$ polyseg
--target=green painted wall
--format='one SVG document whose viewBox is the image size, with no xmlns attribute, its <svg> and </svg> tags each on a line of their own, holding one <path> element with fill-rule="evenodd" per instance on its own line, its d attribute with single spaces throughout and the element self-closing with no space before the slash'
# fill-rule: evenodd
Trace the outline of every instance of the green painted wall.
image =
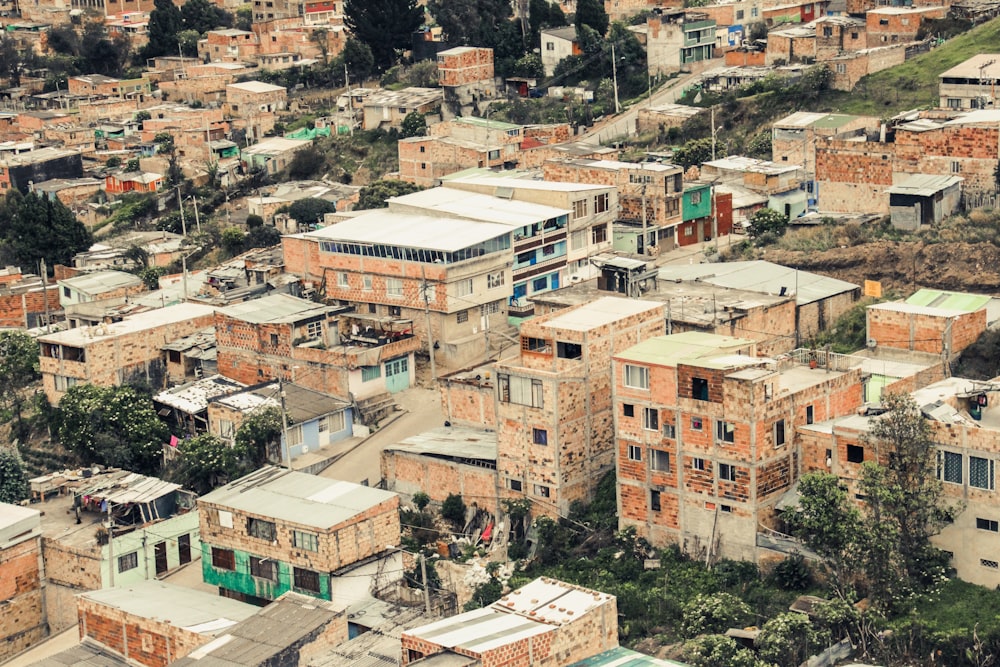
<svg viewBox="0 0 1000 667">
<path fill-rule="evenodd" d="M 685 188 L 682 195 L 682 218 L 684 222 L 706 217 L 711 216 L 712 212 L 711 203 L 711 187 L 708 183 L 703 185 L 691 185 Z M 698 200 L 696 204 L 694 200 Z"/>
<path fill-rule="evenodd" d="M 192 560 L 196 560 L 201 552 L 199 540 L 199 516 L 197 511 L 192 510 L 114 538 L 113 562 L 109 562 L 110 551 L 108 545 L 102 546 L 102 583 L 105 588 L 111 586 L 109 566 L 114 567 L 114 587 L 126 586 L 141 581 L 155 578 L 155 545 L 161 541 L 166 543 L 167 565 L 168 571 L 180 566 L 177 537 L 187 533 L 190 537 Z M 119 557 L 137 551 L 137 567 L 121 572 L 118 568 Z"/>
<path fill-rule="evenodd" d="M 220 569 L 212 565 L 211 545 L 202 542 L 202 561 L 203 579 L 206 584 L 223 587 L 229 590 L 266 599 L 273 600 L 290 590 L 326 600 L 331 600 L 329 573 L 319 572 L 319 585 L 320 589 L 318 593 L 293 587 L 293 565 L 277 560 L 277 582 L 256 577 L 250 574 L 250 558 L 252 554 L 239 550 L 234 550 L 235 571 Z"/>
</svg>

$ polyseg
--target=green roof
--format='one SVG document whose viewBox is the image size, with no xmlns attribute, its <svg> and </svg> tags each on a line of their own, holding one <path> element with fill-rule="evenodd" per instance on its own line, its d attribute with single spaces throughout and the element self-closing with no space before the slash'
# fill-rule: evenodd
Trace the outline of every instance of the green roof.
<svg viewBox="0 0 1000 667">
<path fill-rule="evenodd" d="M 569 667 L 688 667 L 686 664 L 652 657 L 623 647 L 617 647 L 573 664 Z"/>
<path fill-rule="evenodd" d="M 906 304 L 968 312 L 977 311 L 985 307 L 991 300 L 991 296 L 964 293 L 960 293 L 929 289 L 921 289 L 905 300 Z"/>
<path fill-rule="evenodd" d="M 692 331 L 648 339 L 616 355 L 618 359 L 665 366 L 674 366 L 680 362 L 691 361 L 717 355 L 734 354 L 739 350 L 753 345 L 755 341 L 751 340 Z"/>
<path fill-rule="evenodd" d="M 456 122 L 472 125 L 485 128 L 492 130 L 501 130 L 505 131 L 512 130 L 520 130 L 522 126 L 509 123 L 493 119 L 486 119 L 472 116 L 456 118 Z"/>
<path fill-rule="evenodd" d="M 815 121 L 812 125 L 815 128 L 833 129 L 840 128 L 858 117 L 854 115 L 838 114 L 828 114 L 823 117 Z"/>
</svg>

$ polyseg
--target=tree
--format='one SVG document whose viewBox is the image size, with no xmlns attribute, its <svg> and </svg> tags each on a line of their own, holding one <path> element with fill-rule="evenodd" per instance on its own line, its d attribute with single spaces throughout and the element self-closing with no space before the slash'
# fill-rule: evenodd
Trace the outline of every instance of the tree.
<svg viewBox="0 0 1000 667">
<path fill-rule="evenodd" d="M 213 29 L 231 27 L 233 23 L 233 17 L 230 13 L 206 0 L 188 0 L 185 4 L 181 6 L 180 11 L 183 23 L 185 29 L 193 30 L 202 35 Z"/>
<path fill-rule="evenodd" d="M 57 264 L 71 265 L 73 255 L 90 247 L 93 242 L 90 232 L 80 223 L 69 209 L 57 199 L 53 200 L 35 193 L 23 195 L 16 190 L 9 193 L 0 206 L 0 238 L 12 264 L 30 267 L 38 267 L 40 259 L 46 259 L 50 265 Z"/>
<path fill-rule="evenodd" d="M 177 34 L 177 38 L 181 54 L 187 57 L 197 57 L 198 53 L 197 48 L 199 39 L 202 37 L 196 30 L 186 29 L 181 31 Z"/>
<path fill-rule="evenodd" d="M 520 24 L 512 20 L 513 4 L 506 0 L 428 0 L 428 10 L 445 33 L 448 43 L 456 45 L 465 45 L 492 48 L 497 71 L 506 75 L 515 60 L 524 54 L 525 46 Z"/>
<path fill-rule="evenodd" d="M 370 48 L 377 68 L 383 70 L 396 63 L 399 53 L 410 48 L 412 35 L 424 21 L 424 11 L 415 0 L 346 0 L 344 6 L 345 23 L 355 37 Z"/>
<path fill-rule="evenodd" d="M 234 256 L 239 254 L 243 251 L 246 238 L 246 234 L 241 229 L 234 227 L 230 227 L 222 231 L 221 240 L 221 244 L 228 254 Z"/>
<path fill-rule="evenodd" d="M 830 574 L 830 581 L 840 598 L 846 598 L 853 583 L 853 570 L 857 565 L 863 543 L 861 513 L 849 498 L 837 475 L 821 472 L 815 472 L 802 475 L 799 482 L 800 503 L 795 510 L 784 514 L 783 518 L 793 535 L 803 540 L 804 544 L 821 557 Z"/>
<path fill-rule="evenodd" d="M 588 26 L 602 36 L 606 34 L 609 26 L 609 19 L 602 0 L 578 0 L 576 9 L 575 20 L 575 25 L 579 31 L 580 26 Z"/>
<path fill-rule="evenodd" d="M 184 23 L 181 11 L 171 0 L 154 0 L 154 8 L 150 13 L 147 27 L 148 41 L 143 51 L 143 57 L 148 58 L 164 55 L 172 55 L 178 53 L 178 33 L 184 29 Z"/>
<path fill-rule="evenodd" d="M 823 648 L 825 638 L 812 625 L 807 616 L 793 612 L 786 612 L 770 618 L 761 628 L 760 634 L 755 642 L 759 657 L 764 660 L 783 666 L 796 666 L 801 664 L 815 651 Z"/>
<path fill-rule="evenodd" d="M 406 116 L 401 124 L 400 131 L 400 138 L 405 138 L 425 136 L 427 133 L 427 125 L 425 115 L 417 111 L 413 111 Z"/>
<path fill-rule="evenodd" d="M 512 75 L 520 77 L 540 79 L 544 77 L 544 67 L 540 55 L 533 53 L 527 53 L 516 61 L 513 66 Z"/>
<path fill-rule="evenodd" d="M 330 201 L 318 198 L 310 198 L 312 197 L 298 200 L 287 206 L 282 208 L 280 212 L 287 212 L 290 217 L 300 224 L 306 225 L 318 223 L 322 223 L 325 213 L 336 212 L 336 204 Z"/>
<path fill-rule="evenodd" d="M 692 166 L 697 166 L 713 158 L 712 151 L 712 142 L 711 138 L 703 138 L 690 140 L 678 148 L 674 150 L 672 161 L 686 170 Z"/>
<path fill-rule="evenodd" d="M 252 30 L 253 18 L 253 7 L 249 4 L 245 4 L 237 8 L 234 19 L 234 27 L 241 30 L 248 31 Z"/>
<path fill-rule="evenodd" d="M 252 230 L 253 228 L 262 226 L 265 223 L 262 217 L 256 214 L 249 214 L 246 221 L 247 228 Z"/>
<path fill-rule="evenodd" d="M 917 596 L 935 587 L 943 578 L 945 560 L 942 553 L 931 544 L 929 539 L 954 519 L 958 507 L 945 505 L 942 498 L 942 483 L 937 477 L 937 450 L 928 424 L 914 400 L 908 394 L 891 394 L 882 395 L 882 404 L 888 411 L 875 419 L 863 443 L 875 453 L 874 460 L 863 463 L 860 487 L 866 499 L 865 512 L 866 534 L 870 536 L 864 553 L 864 571 L 870 583 L 869 593 L 874 603 L 884 610 L 894 611 L 906 606 Z M 886 461 L 885 465 L 873 461 Z"/>
<path fill-rule="evenodd" d="M 753 611 L 743 600 L 727 592 L 719 592 L 711 595 L 701 594 L 697 595 L 684 605 L 682 612 L 682 631 L 685 637 L 693 637 L 703 634 L 720 634 L 733 627 L 742 627 L 753 621 Z"/>
<path fill-rule="evenodd" d="M 30 48 L 24 48 L 14 37 L 4 34 L 0 39 L 0 76 L 8 78 L 10 87 L 17 87 L 21 85 L 21 77 L 25 70 L 29 69 L 35 61 L 34 51 Z"/>
<path fill-rule="evenodd" d="M 466 506 L 460 494 L 449 494 L 442 504 L 441 513 L 442 518 L 452 522 L 454 525 L 461 526 L 465 523 Z"/>
<path fill-rule="evenodd" d="M 781 213 L 769 208 L 760 208 L 750 218 L 747 233 L 752 240 L 759 243 L 766 241 L 770 237 L 775 237 L 783 235 L 788 226 L 788 217 Z"/>
<path fill-rule="evenodd" d="M 342 56 L 350 77 L 356 81 L 364 81 L 372 74 L 375 68 L 375 58 L 372 49 L 365 43 L 350 36 L 345 42 Z"/>
<path fill-rule="evenodd" d="M 0 503 L 6 503 L 15 504 L 28 498 L 30 494 L 30 487 L 24 465 L 19 454 L 14 447 L 0 449 Z"/>
<path fill-rule="evenodd" d="M 58 436 L 63 445 L 81 457 L 85 462 L 117 467 L 150 475 L 157 471 L 162 448 L 169 438 L 168 430 L 155 411 L 150 396 L 129 385 L 106 387 L 85 384 L 70 387 L 59 403 L 58 420 Z"/>
<path fill-rule="evenodd" d="M 120 33 L 109 37 L 107 30 L 102 23 L 94 21 L 89 23 L 85 26 L 79 45 L 79 56 L 82 62 L 81 66 L 86 72 L 101 74 L 108 76 L 121 76 L 124 71 L 130 55 L 131 47 L 128 37 Z"/>
<path fill-rule="evenodd" d="M 315 145 L 312 145 L 295 152 L 288 166 L 288 175 L 290 179 L 299 180 L 309 179 L 318 175 L 324 169 L 326 162 L 326 154 Z"/>
<path fill-rule="evenodd" d="M 219 486 L 250 472 L 242 463 L 237 451 L 228 443 L 210 434 L 203 434 L 193 438 L 182 440 L 178 449 L 179 456 L 172 464 L 167 474 L 168 479 L 184 486 L 200 496 Z"/>
<path fill-rule="evenodd" d="M 684 644 L 683 653 L 683 659 L 693 667 L 768 667 L 764 662 L 757 659 L 752 651 L 740 647 L 732 638 L 721 635 L 716 634 L 701 636 Z"/>
<path fill-rule="evenodd" d="M 422 491 L 419 491 L 413 494 L 412 500 L 415 506 L 419 512 L 423 512 L 429 503 L 430 499 L 429 495 Z"/>
<path fill-rule="evenodd" d="M 263 225 L 257 227 L 251 228 L 249 232 L 245 237 L 244 246 L 247 250 L 254 248 L 266 248 L 275 246 L 281 243 L 281 234 L 275 227 L 268 225 Z"/>
<path fill-rule="evenodd" d="M 279 462 L 282 456 L 281 448 L 282 422 L 280 410 L 276 408 L 269 408 L 252 413 L 243 420 L 235 435 L 235 447 L 239 456 L 245 459 L 251 470 L 259 467 L 269 462 Z"/>
<path fill-rule="evenodd" d="M 404 181 L 392 180 L 380 180 L 362 188 L 359 193 L 359 201 L 356 209 L 363 210 L 388 207 L 387 199 L 419 191 L 423 188 Z"/>
</svg>

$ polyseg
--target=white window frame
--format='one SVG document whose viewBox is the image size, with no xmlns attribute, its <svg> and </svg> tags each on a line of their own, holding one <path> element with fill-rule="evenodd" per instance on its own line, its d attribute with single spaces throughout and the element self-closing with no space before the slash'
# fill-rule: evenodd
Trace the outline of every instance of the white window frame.
<svg viewBox="0 0 1000 667">
<path fill-rule="evenodd" d="M 626 388 L 645 390 L 649 390 L 649 369 L 648 367 L 631 364 L 625 364 L 623 368 L 623 384 Z"/>
</svg>

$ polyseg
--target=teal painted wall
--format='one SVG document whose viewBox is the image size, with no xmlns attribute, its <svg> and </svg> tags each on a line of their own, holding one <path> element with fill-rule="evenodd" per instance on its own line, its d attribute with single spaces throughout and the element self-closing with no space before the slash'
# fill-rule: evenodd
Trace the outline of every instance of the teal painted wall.
<svg viewBox="0 0 1000 667">
<path fill-rule="evenodd" d="M 271 600 L 275 599 L 289 590 L 330 601 L 330 573 L 319 572 L 319 593 L 293 587 L 293 565 L 277 560 L 277 582 L 256 577 L 250 574 L 250 553 L 234 549 L 235 571 L 220 569 L 212 565 L 211 545 L 202 542 L 202 560 L 203 579 L 206 584 L 223 587 L 229 590 Z"/>
<path fill-rule="evenodd" d="M 711 216 L 712 212 L 711 205 L 711 186 L 707 184 L 701 185 L 690 186 L 683 191 L 682 198 L 682 219 L 685 222 Z M 701 198 L 696 204 L 694 200 Z"/>
</svg>

